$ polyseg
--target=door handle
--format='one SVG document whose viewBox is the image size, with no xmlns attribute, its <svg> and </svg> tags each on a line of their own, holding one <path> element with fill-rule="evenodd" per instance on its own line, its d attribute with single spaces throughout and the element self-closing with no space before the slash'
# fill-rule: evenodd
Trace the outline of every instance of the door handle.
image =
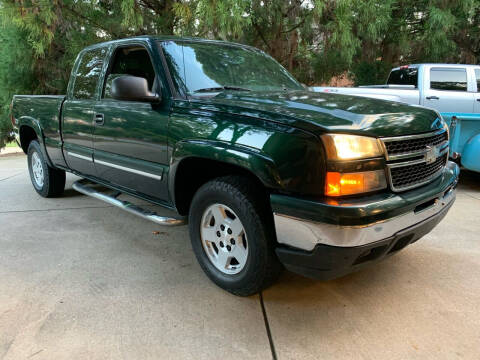
<svg viewBox="0 0 480 360">
<path fill-rule="evenodd" d="M 477 98 L 476 101 L 480 102 L 480 98 Z"/>
<path fill-rule="evenodd" d="M 97 113 L 97 115 L 96 113 L 94 117 L 95 119 L 95 123 L 98 125 L 103 125 L 104 123 L 104 116 L 103 114 Z"/>
<path fill-rule="evenodd" d="M 427 96 L 426 99 L 429 100 L 439 100 L 439 97 L 435 96 Z"/>
</svg>

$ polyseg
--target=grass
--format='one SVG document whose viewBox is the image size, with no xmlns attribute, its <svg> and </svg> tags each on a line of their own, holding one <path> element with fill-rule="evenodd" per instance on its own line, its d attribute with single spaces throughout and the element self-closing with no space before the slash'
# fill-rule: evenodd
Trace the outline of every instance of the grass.
<svg viewBox="0 0 480 360">
<path fill-rule="evenodd" d="M 9 147 L 18 147 L 18 146 L 16 142 L 9 142 L 11 143 L 7 143 L 6 145 L 7 149 Z"/>
</svg>

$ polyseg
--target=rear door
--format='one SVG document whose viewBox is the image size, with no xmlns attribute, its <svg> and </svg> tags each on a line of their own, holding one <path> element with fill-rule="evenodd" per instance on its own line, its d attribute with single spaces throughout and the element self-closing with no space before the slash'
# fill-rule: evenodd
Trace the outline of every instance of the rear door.
<svg viewBox="0 0 480 360">
<path fill-rule="evenodd" d="M 93 161 L 93 133 L 94 125 L 93 112 L 98 93 L 100 77 L 107 53 L 107 49 L 103 47 L 81 51 L 72 72 L 72 79 L 68 90 L 67 99 L 64 103 L 62 110 L 62 133 L 64 144 L 64 153 L 67 164 L 71 169 L 78 171 L 86 175 L 95 176 L 95 169 Z"/>
<path fill-rule="evenodd" d="M 120 44 L 112 50 L 111 60 L 105 75 L 101 97 L 94 110 L 96 119 L 94 134 L 94 157 L 97 176 L 115 185 L 162 200 L 168 200 L 167 177 L 168 162 L 167 157 L 167 128 L 170 108 L 165 89 L 157 73 L 162 70 L 155 68 L 152 60 L 154 52 L 142 43 L 136 43 L 127 45 Z M 124 101 L 113 99 L 110 92 L 113 80 L 121 75 L 131 75 L 147 79 L 151 92 L 163 93 L 164 101 L 160 104 L 152 104 L 148 102 Z"/>
<path fill-rule="evenodd" d="M 427 84 L 424 94 L 423 105 L 434 109 L 442 113 L 471 113 L 473 110 L 473 88 L 470 88 L 467 79 L 467 69 L 464 67 L 439 67 L 433 66 L 424 74 Z"/>
<path fill-rule="evenodd" d="M 476 87 L 476 91 L 474 94 L 475 101 L 474 102 L 474 113 L 480 114 L 480 68 L 475 68 L 474 71 Z"/>
</svg>

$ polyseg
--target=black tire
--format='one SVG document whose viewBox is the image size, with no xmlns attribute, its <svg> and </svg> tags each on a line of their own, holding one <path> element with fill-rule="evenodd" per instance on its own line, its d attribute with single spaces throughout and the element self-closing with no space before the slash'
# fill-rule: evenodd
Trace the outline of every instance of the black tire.
<svg viewBox="0 0 480 360">
<path fill-rule="evenodd" d="M 66 178 L 65 171 L 59 169 L 55 169 L 49 166 L 41 150 L 40 145 L 36 139 L 30 142 L 28 149 L 28 165 L 31 181 L 37 193 L 43 197 L 56 197 L 62 195 L 64 191 Z M 37 155 L 40 160 L 40 163 L 43 170 L 43 183 L 39 184 L 35 178 L 32 161 Z"/>
<path fill-rule="evenodd" d="M 278 277 L 282 269 L 281 265 L 275 253 L 275 237 L 273 219 L 268 202 L 268 198 L 258 187 L 254 182 L 245 177 L 233 176 L 228 176 L 215 179 L 203 185 L 195 194 L 189 212 L 189 229 L 192 246 L 198 261 L 204 271 L 213 282 L 223 289 L 240 296 L 247 296 L 256 294 L 272 284 Z M 212 263 L 202 245 L 201 230 L 201 224 L 203 215 L 212 204 L 222 204 L 233 210 L 240 220 L 243 226 L 248 239 L 247 258 L 244 266 L 238 274 L 226 274 L 222 272 Z"/>
</svg>

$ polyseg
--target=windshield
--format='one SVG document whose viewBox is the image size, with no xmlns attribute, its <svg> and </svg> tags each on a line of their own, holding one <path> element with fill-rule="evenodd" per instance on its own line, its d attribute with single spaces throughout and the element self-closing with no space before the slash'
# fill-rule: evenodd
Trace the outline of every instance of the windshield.
<svg viewBox="0 0 480 360">
<path fill-rule="evenodd" d="M 418 73 L 418 67 L 402 67 L 397 69 L 392 70 L 388 78 L 387 83 L 389 85 L 412 85 L 417 87 Z"/>
<path fill-rule="evenodd" d="M 206 93 L 225 91 L 260 91 L 283 90 L 300 90 L 304 88 L 282 66 L 269 56 L 258 50 L 233 44 L 228 44 L 201 42 L 182 42 L 168 41 L 161 43 L 172 77 L 178 86 L 183 88 L 190 95 L 200 95 Z"/>
</svg>

